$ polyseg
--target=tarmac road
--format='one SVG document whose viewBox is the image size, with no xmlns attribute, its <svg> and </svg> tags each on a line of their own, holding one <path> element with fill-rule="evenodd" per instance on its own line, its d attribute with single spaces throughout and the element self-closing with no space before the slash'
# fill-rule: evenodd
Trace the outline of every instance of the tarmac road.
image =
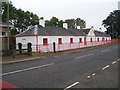
<svg viewBox="0 0 120 90">
<path fill-rule="evenodd" d="M 8 64 L 3 64 L 3 68 L 2 66 L 3 71 L 1 75 L 3 80 L 8 82 L 14 85 L 19 88 L 62 88 L 65 90 L 69 89 L 70 88 L 118 88 L 118 65 L 120 58 L 118 58 L 118 49 L 120 46 L 117 45 L 119 44 L 110 44 L 112 45 L 108 45 L 97 47 L 99 48 L 93 47 L 89 49 L 86 49 L 82 51 L 78 51 L 69 53 L 63 53 L 46 56 L 44 56 L 38 59 L 29 61 L 16 63 Z"/>
</svg>

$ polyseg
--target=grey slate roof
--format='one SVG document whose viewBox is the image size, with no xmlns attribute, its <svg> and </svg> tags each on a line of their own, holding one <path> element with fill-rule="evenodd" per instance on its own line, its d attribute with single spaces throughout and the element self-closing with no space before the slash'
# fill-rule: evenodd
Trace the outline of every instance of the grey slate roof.
<svg viewBox="0 0 120 90">
<path fill-rule="evenodd" d="M 96 36 L 105 37 L 109 37 L 110 35 L 104 33 L 96 30 L 94 31 L 95 35 Z"/>
<path fill-rule="evenodd" d="M 60 27 L 43 27 L 39 25 L 38 27 L 38 31 L 37 35 L 46 35 L 50 36 L 48 35 L 53 36 L 51 35 L 56 36 L 85 36 L 84 32 L 82 30 L 74 29 L 67 29 Z M 28 30 L 17 35 L 15 36 L 25 36 L 36 35 L 34 33 L 35 27 L 32 27 L 32 28 Z"/>
<path fill-rule="evenodd" d="M 87 35 L 89 33 L 90 29 L 83 29 L 83 32 Z"/>
<path fill-rule="evenodd" d="M 21 33 L 17 35 L 16 36 L 16 37 L 27 36 L 39 35 L 44 36 L 86 36 L 90 30 L 91 29 L 69 29 L 71 28 L 66 29 L 61 27 L 43 27 L 39 25 L 38 26 L 38 30 L 36 35 L 35 32 L 35 26 L 34 26 L 28 30 L 26 30 L 26 31 Z M 96 36 L 110 36 L 108 35 L 107 35 L 99 31 L 97 31 L 95 30 L 94 32 Z"/>
</svg>

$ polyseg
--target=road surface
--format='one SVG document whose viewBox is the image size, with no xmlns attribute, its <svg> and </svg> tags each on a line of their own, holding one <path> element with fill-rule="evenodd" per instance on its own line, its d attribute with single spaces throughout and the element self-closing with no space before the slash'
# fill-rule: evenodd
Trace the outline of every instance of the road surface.
<svg viewBox="0 0 120 90">
<path fill-rule="evenodd" d="M 110 45 L 106 45 L 97 47 L 93 47 L 88 49 L 74 51 L 74 52 L 67 53 L 63 53 L 46 56 L 43 56 L 36 60 L 29 61 L 3 65 L 3 71 L 1 75 L 3 80 L 8 82 L 14 85 L 19 88 L 62 88 L 65 90 L 69 89 L 70 88 L 118 88 L 118 64 L 120 59 L 118 57 L 118 48 L 119 48 L 118 44 L 112 44 Z"/>
</svg>

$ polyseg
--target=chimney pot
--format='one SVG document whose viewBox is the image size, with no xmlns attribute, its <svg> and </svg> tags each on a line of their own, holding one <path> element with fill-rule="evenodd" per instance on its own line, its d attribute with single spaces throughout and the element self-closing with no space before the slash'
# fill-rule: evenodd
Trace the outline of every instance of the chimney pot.
<svg viewBox="0 0 120 90">
<path fill-rule="evenodd" d="M 77 29 L 80 29 L 80 26 L 77 26 Z"/>
<path fill-rule="evenodd" d="M 68 29 L 68 24 L 67 23 L 63 23 L 63 28 Z"/>
<path fill-rule="evenodd" d="M 42 25 L 40 26 L 45 27 L 45 22 L 43 17 L 41 17 L 39 21 L 39 25 Z"/>
</svg>

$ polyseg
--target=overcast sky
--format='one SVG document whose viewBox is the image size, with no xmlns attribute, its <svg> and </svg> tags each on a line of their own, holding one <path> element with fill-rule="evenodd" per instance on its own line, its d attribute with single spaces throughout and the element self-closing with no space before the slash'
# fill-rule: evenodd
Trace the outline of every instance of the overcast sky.
<svg viewBox="0 0 120 90">
<path fill-rule="evenodd" d="M 16 8 L 20 8 L 26 11 L 27 11 L 27 10 L 36 14 L 40 17 L 44 17 L 45 21 L 47 19 L 49 20 L 52 16 L 56 16 L 58 18 L 63 20 L 68 19 L 80 17 L 82 19 L 86 21 L 87 25 L 87 27 L 95 26 L 93 27 L 96 29 L 102 28 L 104 32 L 105 29 L 101 26 L 102 22 L 102 20 L 104 20 L 110 13 L 111 12 L 118 9 L 118 1 L 120 0 L 10 0 Z"/>
</svg>

